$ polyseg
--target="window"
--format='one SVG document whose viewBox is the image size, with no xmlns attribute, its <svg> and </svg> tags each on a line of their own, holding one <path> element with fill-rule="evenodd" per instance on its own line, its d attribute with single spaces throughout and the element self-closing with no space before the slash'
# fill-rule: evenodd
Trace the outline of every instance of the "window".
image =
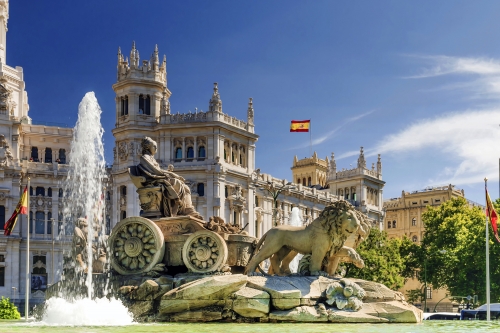
<svg viewBox="0 0 500 333">
<path fill-rule="evenodd" d="M 140 96 L 139 94 L 139 112 L 137 113 L 141 114 L 150 115 L 150 96 L 148 95 L 145 96 L 141 94 Z"/>
<path fill-rule="evenodd" d="M 306 178 L 303 178 L 302 183 L 303 186 L 306 186 Z"/>
<path fill-rule="evenodd" d="M 426 299 L 432 299 L 432 289 L 431 287 L 427 287 L 426 294 Z"/>
<path fill-rule="evenodd" d="M 61 164 L 65 164 L 66 162 L 66 156 L 65 149 L 59 149 L 58 157 L 59 161 L 55 161 Z"/>
<path fill-rule="evenodd" d="M 416 226 L 416 222 L 417 222 L 415 217 L 413 218 L 412 219 L 412 226 Z"/>
<path fill-rule="evenodd" d="M 352 193 L 351 196 L 351 200 L 357 201 L 356 200 L 356 193 Z"/>
<path fill-rule="evenodd" d="M 5 267 L 0 267 L 0 287 L 4 287 L 5 285 Z"/>
<path fill-rule="evenodd" d="M 440 202 L 440 199 L 435 199 L 435 202 Z"/>
<path fill-rule="evenodd" d="M 204 158 L 206 157 L 206 153 L 205 148 L 204 146 L 200 146 L 198 149 L 198 158 Z"/>
<path fill-rule="evenodd" d="M 33 196 L 33 187 L 30 186 L 30 196 Z"/>
<path fill-rule="evenodd" d="M 107 191 L 106 194 L 106 200 L 111 200 L 111 198 L 110 191 Z"/>
<path fill-rule="evenodd" d="M 126 218 L 126 211 L 122 211 L 121 214 L 121 218 L 122 220 Z"/>
<path fill-rule="evenodd" d="M 312 184 L 312 182 L 311 177 L 308 177 L 308 186 L 311 186 Z"/>
<path fill-rule="evenodd" d="M 47 234 L 52 234 L 52 220 L 51 222 L 52 217 L 52 213 L 50 212 L 48 212 L 47 215 Z"/>
<path fill-rule="evenodd" d="M 225 198 L 229 197 L 228 196 L 228 186 L 226 186 L 224 187 L 225 193 Z"/>
<path fill-rule="evenodd" d="M 121 116 L 129 115 L 128 114 L 128 96 L 126 95 L 122 97 L 121 98 Z"/>
<path fill-rule="evenodd" d="M 225 162 L 227 159 L 227 153 L 225 148 L 224 150 L 224 158 Z"/>
<path fill-rule="evenodd" d="M 124 184 L 122 187 L 121 185 L 121 191 L 120 191 L 122 196 L 126 196 L 127 194 L 127 188 Z"/>
<path fill-rule="evenodd" d="M 5 262 L 5 257 L 2 253 L 2 255 L 0 255 L 0 262 Z"/>
<path fill-rule="evenodd" d="M 1 205 L 0 206 L 0 229 L 2 230 L 4 229 L 5 219 L 5 206 Z"/>
<path fill-rule="evenodd" d="M 29 229 L 29 233 L 33 233 L 33 212 L 30 211 Z"/>
<path fill-rule="evenodd" d="M 43 212 L 37 211 L 35 217 L 35 233 L 38 234 L 44 234 L 45 232 L 45 213 Z"/>
<path fill-rule="evenodd" d="M 36 187 L 36 194 L 34 195 L 39 196 L 37 195 L 45 196 L 45 188 L 43 187 Z"/>
<path fill-rule="evenodd" d="M 239 164 L 242 165 L 243 165 L 243 157 L 240 153 L 239 160 Z"/>
<path fill-rule="evenodd" d="M 422 202 L 425 204 L 427 204 L 429 202 L 426 200 Z"/>
<path fill-rule="evenodd" d="M 396 221 L 393 221 L 392 224 L 392 228 L 396 228 Z"/>
<path fill-rule="evenodd" d="M 259 200 L 258 196 L 255 196 L 255 206 L 258 207 L 259 207 Z"/>
<path fill-rule="evenodd" d="M 413 205 L 417 205 L 419 203 L 415 202 L 412 202 Z"/>
<path fill-rule="evenodd" d="M 52 163 L 52 149 L 50 148 L 46 148 L 45 150 L 45 154 L 44 158 L 45 156 L 44 162 L 47 163 Z"/>
<path fill-rule="evenodd" d="M 111 221 L 109 216 L 106 216 L 106 224 L 105 229 L 106 227 L 105 234 L 109 236 L 111 231 Z"/>
<path fill-rule="evenodd" d="M 299 184 L 301 183 L 301 179 L 299 177 L 297 180 L 298 185 Z"/>
<path fill-rule="evenodd" d="M 197 192 L 199 196 L 204 196 L 204 184 L 202 183 L 198 183 L 197 188 Z"/>
<path fill-rule="evenodd" d="M 36 147 L 32 147 L 31 150 L 31 158 L 30 160 L 34 162 L 39 162 L 38 155 L 38 148 Z"/>
<path fill-rule="evenodd" d="M 188 147 L 187 150 L 187 158 L 189 159 L 193 159 L 194 157 L 194 151 L 193 147 Z"/>
<path fill-rule="evenodd" d="M 415 244 L 418 240 L 418 238 L 415 234 L 412 238 L 412 240 Z"/>
<path fill-rule="evenodd" d="M 182 159 L 182 148 L 179 147 L 175 149 L 175 159 Z"/>
<path fill-rule="evenodd" d="M 390 229 L 391 227 L 391 221 L 388 221 L 387 228 Z"/>
<path fill-rule="evenodd" d="M 58 195 L 58 197 L 62 198 L 63 196 L 63 189 L 60 188 L 58 192 L 59 192 Z"/>
<path fill-rule="evenodd" d="M 52 197 L 52 188 L 49 187 L 48 190 L 48 194 L 47 195 L 48 197 Z"/>
<path fill-rule="evenodd" d="M 235 156 L 234 152 L 231 152 L 231 162 L 234 163 L 235 163 Z"/>
</svg>

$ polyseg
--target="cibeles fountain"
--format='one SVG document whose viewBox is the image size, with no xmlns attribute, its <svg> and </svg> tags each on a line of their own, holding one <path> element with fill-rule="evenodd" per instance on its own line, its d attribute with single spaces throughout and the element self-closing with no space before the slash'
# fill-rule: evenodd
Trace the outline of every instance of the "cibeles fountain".
<svg viewBox="0 0 500 333">
<path fill-rule="evenodd" d="M 237 322 L 254 322 L 411 323 L 422 322 L 422 311 L 405 302 L 403 295 L 375 282 L 337 277 L 336 273 L 341 262 L 351 262 L 360 268 L 365 264 L 354 248 L 369 236 L 370 226 L 366 217 L 346 201 L 337 201 L 326 207 L 317 218 L 306 226 L 297 222 L 272 228 L 260 239 L 251 236 L 238 225 L 227 224 L 221 217 L 213 216 L 206 221 L 192 206 L 190 189 L 183 178 L 170 166 L 163 170 L 154 158 L 157 149 L 156 142 L 148 137 L 143 137 L 140 164 L 129 167 L 129 174 L 136 187 L 142 216 L 127 217 L 115 225 L 106 239 L 102 227 L 102 181 L 105 177 L 102 153 L 101 133 L 89 141 L 75 137 L 76 142 L 94 147 L 95 159 L 78 160 L 76 149 L 70 156 L 82 165 L 74 166 L 69 183 L 74 182 L 69 199 L 72 204 L 69 216 L 75 222 L 73 250 L 67 260 L 64 279 L 48 291 L 48 303 L 68 290 L 88 300 L 96 298 L 107 306 L 113 306 L 118 316 L 129 311 L 136 321 Z M 82 181 L 91 178 L 96 182 L 91 186 L 80 186 Z M 269 258 L 270 266 L 266 273 L 261 263 Z M 84 105 L 99 109 L 96 101 Z M 92 173 L 87 173 L 91 165 L 98 166 Z M 292 262 L 297 255 L 303 255 L 297 263 Z M 71 283 L 79 281 L 83 283 L 70 288 Z M 69 300 L 74 303 L 78 296 Z"/>
</svg>

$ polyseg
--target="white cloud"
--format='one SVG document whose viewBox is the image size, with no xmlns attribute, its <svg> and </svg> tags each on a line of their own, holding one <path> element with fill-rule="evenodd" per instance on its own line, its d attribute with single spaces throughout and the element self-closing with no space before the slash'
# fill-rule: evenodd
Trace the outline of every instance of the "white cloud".
<svg viewBox="0 0 500 333">
<path fill-rule="evenodd" d="M 427 151 L 441 154 L 448 162 L 438 174 L 438 179 L 430 179 L 428 183 L 476 183 L 485 177 L 497 179 L 500 153 L 500 108 L 491 110 L 471 111 L 450 114 L 430 119 L 425 119 L 407 127 L 398 133 L 386 137 L 367 152 L 368 157 L 379 153 L 398 154 L 419 151 Z M 450 162 L 455 166 L 450 166 Z"/>
<path fill-rule="evenodd" d="M 408 78 L 425 78 L 439 76 L 449 74 L 466 74 L 489 75 L 500 75 L 500 61 L 495 59 L 479 58 L 455 57 L 440 55 L 442 56 L 413 56 L 421 59 L 427 62 L 431 65 L 431 68 L 424 68 L 421 73 L 416 75 L 407 77 Z"/>
</svg>

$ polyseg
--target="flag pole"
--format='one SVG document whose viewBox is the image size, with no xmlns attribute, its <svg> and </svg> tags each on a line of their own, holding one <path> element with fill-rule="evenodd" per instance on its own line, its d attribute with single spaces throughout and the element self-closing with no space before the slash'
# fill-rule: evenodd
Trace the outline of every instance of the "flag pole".
<svg viewBox="0 0 500 333">
<path fill-rule="evenodd" d="M 489 226 L 488 224 L 489 216 L 486 216 L 486 220 L 485 218 L 486 224 L 486 260 L 486 294 L 487 310 L 486 308 L 487 314 L 487 321 L 491 321 L 490 306 L 490 282 L 489 261 Z M 483 180 L 485 181 L 485 185 L 486 193 L 487 193 L 487 177 Z M 486 201 L 489 201 L 488 200 L 487 194 L 486 195 Z M 486 202 L 486 206 L 488 207 L 488 203 L 489 202 Z M 488 208 L 487 208 L 488 213 L 489 212 Z"/>
<path fill-rule="evenodd" d="M 310 155 L 312 158 L 312 133 L 311 118 L 310 120 L 309 125 L 310 141 Z"/>
<path fill-rule="evenodd" d="M 29 298 L 30 290 L 30 253 L 30 217 L 30 178 L 28 175 L 27 194 L 27 217 L 28 223 L 27 230 L 28 228 L 27 237 L 26 260 L 26 284 L 25 289 L 26 287 L 25 296 L 25 320 L 28 321 Z"/>
</svg>

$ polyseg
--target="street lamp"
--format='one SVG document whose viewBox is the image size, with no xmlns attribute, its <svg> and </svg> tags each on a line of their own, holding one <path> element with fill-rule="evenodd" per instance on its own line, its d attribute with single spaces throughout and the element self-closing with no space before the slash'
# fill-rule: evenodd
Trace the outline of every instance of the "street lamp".
<svg viewBox="0 0 500 333">
<path fill-rule="evenodd" d="M 291 182 L 285 183 L 285 181 L 283 181 L 281 186 L 276 186 L 275 182 L 268 181 L 260 188 L 258 189 L 267 191 L 272 197 L 273 199 L 273 226 L 277 226 L 276 216 L 278 211 L 277 206 L 277 199 L 280 193 L 285 190 L 295 189 L 296 188 Z"/>
<path fill-rule="evenodd" d="M 427 268 L 427 256 L 425 256 L 424 259 L 424 312 L 426 312 L 427 308 Z M 438 252 L 441 254 L 444 254 L 448 251 L 444 250 L 439 250 Z"/>
</svg>

